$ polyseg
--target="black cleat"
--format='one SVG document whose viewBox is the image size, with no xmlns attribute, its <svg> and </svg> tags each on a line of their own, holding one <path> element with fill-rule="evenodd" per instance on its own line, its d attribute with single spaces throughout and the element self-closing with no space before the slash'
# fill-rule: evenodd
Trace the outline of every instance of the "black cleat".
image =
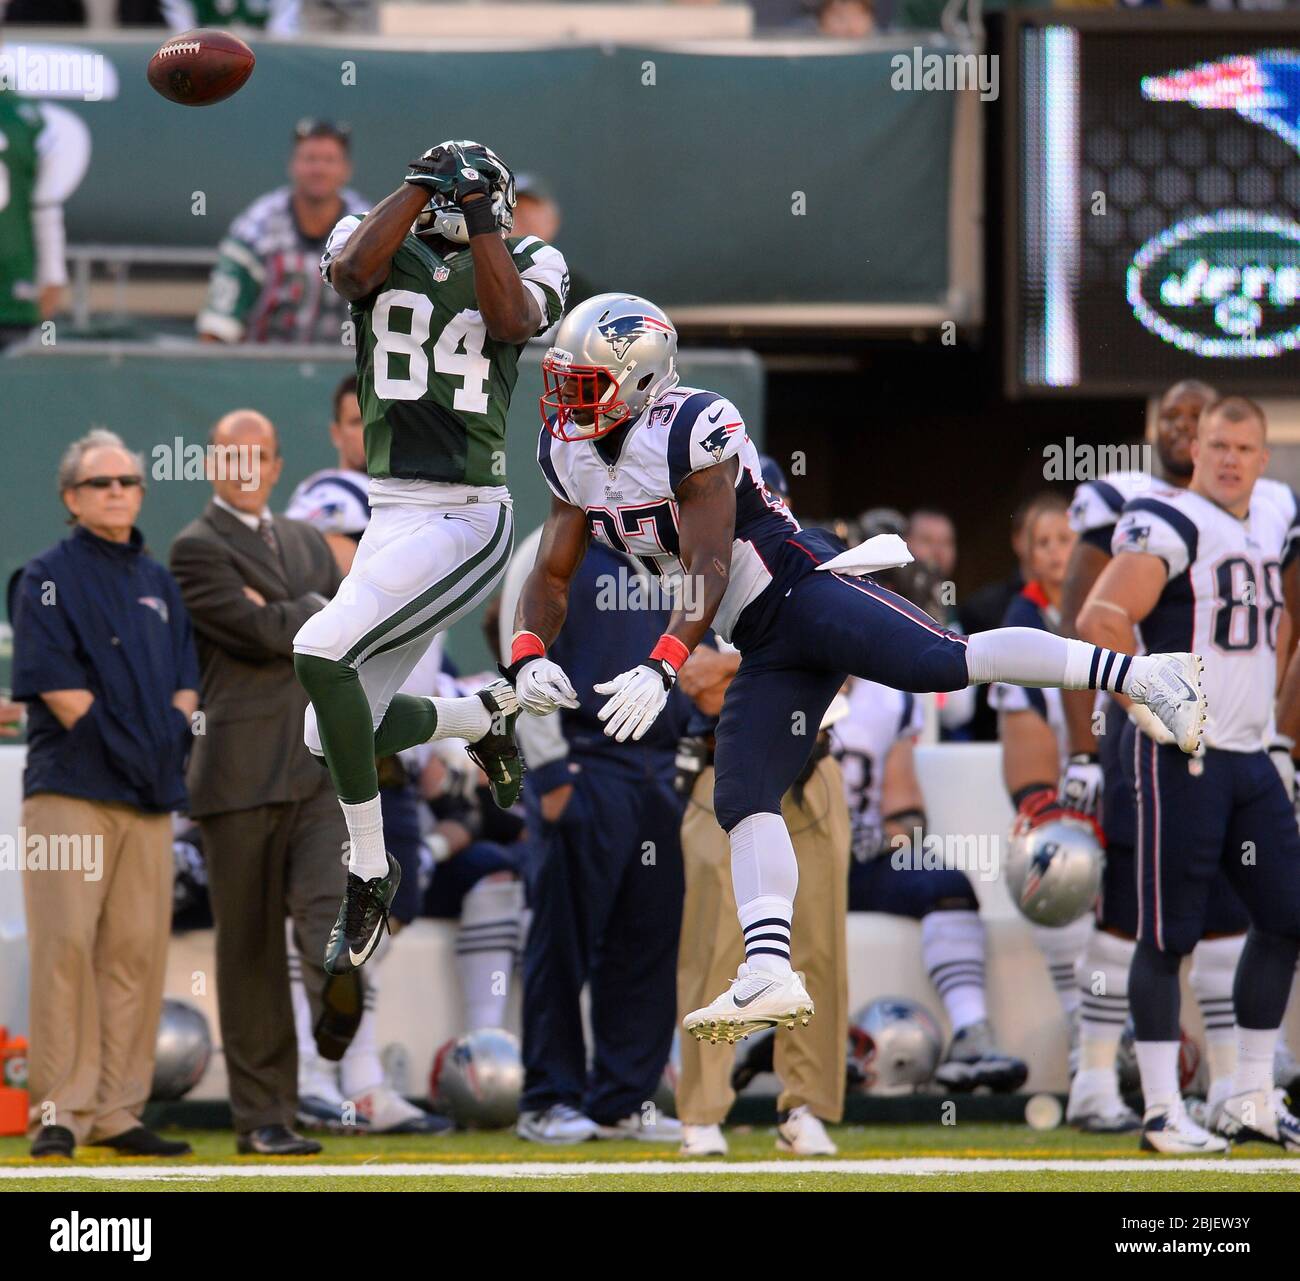
<svg viewBox="0 0 1300 1281">
<path fill-rule="evenodd" d="M 485 772 L 494 802 L 500 809 L 509 809 L 518 800 L 525 771 L 525 764 L 513 732 L 519 713 L 519 705 L 513 689 L 507 680 L 496 680 L 477 693 L 492 718 L 492 727 L 486 735 L 467 749 L 467 754 Z"/>
<path fill-rule="evenodd" d="M 387 854 L 388 876 L 364 880 L 349 871 L 343 904 L 328 940 L 324 960 L 324 969 L 331 975 L 345 974 L 360 967 L 374 952 L 388 923 L 389 911 L 401 879 L 401 868 L 391 854 Z"/>
<path fill-rule="evenodd" d="M 971 1091 L 982 1086 L 996 1093 L 1008 1093 L 1017 1090 L 1027 1080 L 1028 1068 L 1023 1061 L 1002 1053 L 994 1047 L 988 1021 L 981 1021 L 962 1030 L 954 1039 L 946 1059 L 936 1070 L 934 1079 L 945 1089 L 955 1092 Z"/>
</svg>

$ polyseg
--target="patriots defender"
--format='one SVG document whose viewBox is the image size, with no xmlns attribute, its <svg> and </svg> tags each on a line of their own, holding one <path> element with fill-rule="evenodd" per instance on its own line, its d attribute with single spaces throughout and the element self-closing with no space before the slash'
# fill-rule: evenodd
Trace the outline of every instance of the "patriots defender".
<svg viewBox="0 0 1300 1281">
<path fill-rule="evenodd" d="M 562 322 L 543 364 L 545 386 L 538 460 L 554 496 L 535 567 L 521 594 L 508 669 L 523 708 L 537 715 L 575 702 L 573 686 L 545 651 L 563 625 L 568 584 L 591 536 L 604 539 L 653 568 L 678 596 L 667 630 L 642 664 L 595 688 L 609 698 L 599 713 L 607 734 L 621 741 L 642 736 L 662 711 L 682 663 L 711 627 L 740 650 L 743 659 L 725 700 L 716 734 L 715 816 L 729 836 L 738 913 L 746 943 L 746 961 L 730 990 L 683 1022 L 696 1037 L 733 1039 L 753 1029 L 811 1018 L 812 1001 L 789 963 L 790 924 L 797 881 L 795 854 L 780 815 L 781 799 L 808 759 L 822 715 L 848 673 L 908 691 L 947 690 L 991 680 L 1118 689 L 1153 707 L 1189 753 L 1197 749 L 1205 713 L 1196 655 L 1130 657 L 1025 629 L 997 630 L 967 638 L 946 631 L 916 607 L 857 574 L 882 565 L 879 542 L 840 553 L 826 533 L 804 529 L 762 486 L 759 458 L 733 403 L 714 392 L 678 386 L 675 330 L 662 310 L 638 296 L 607 293 L 585 301 Z M 900 540 L 888 539 L 884 564 L 904 563 Z"/>
<path fill-rule="evenodd" d="M 985 983 L 985 935 L 975 889 L 965 873 L 957 869 L 896 866 L 892 860 L 901 836 L 919 853 L 916 836 L 925 826 L 924 798 L 914 769 L 913 746 L 923 727 L 923 711 L 915 696 L 855 677 L 848 691 L 848 713 L 831 728 L 832 752 L 841 764 L 852 832 L 848 903 L 850 911 L 871 911 L 909 917 L 920 922 L 923 964 L 945 1007 L 954 1035 L 947 1055 L 934 1076 L 944 1088 L 962 1092 L 984 1085 L 1000 1093 L 1018 1089 L 1028 1076 L 1027 1064 L 996 1049 L 987 1013 Z"/>
<path fill-rule="evenodd" d="M 1188 640 L 1203 652 L 1211 707 L 1204 755 L 1189 762 L 1170 750 L 1161 728 L 1141 714 L 1121 731 L 1120 753 L 1132 762 L 1136 824 L 1137 938 L 1128 983 L 1144 1097 L 1143 1147 L 1175 1153 L 1222 1151 L 1228 1144 L 1190 1119 L 1178 1093 L 1179 963 L 1204 934 L 1216 873 L 1221 869 L 1247 907 L 1251 927 L 1237 967 L 1233 993 L 1237 1030 L 1237 1062 L 1227 1096 L 1216 1109 L 1219 1127 L 1300 1149 L 1300 1125 L 1273 1091 L 1273 1055 L 1300 948 L 1300 839 L 1291 802 L 1266 749 L 1272 726 L 1280 644 L 1284 653 L 1288 626 L 1281 579 L 1300 538 L 1300 521 L 1256 492 L 1268 460 L 1265 415 L 1246 397 L 1227 397 L 1204 409 L 1192 447 L 1193 475 L 1185 492 L 1134 499 L 1126 504 L 1113 535 L 1113 554 L 1078 618 L 1081 635 L 1120 650 L 1135 649 L 1134 626 L 1147 647 Z M 1278 715 L 1293 719 L 1295 707 L 1282 707 Z"/>
<path fill-rule="evenodd" d="M 416 160 L 402 185 L 363 218 L 345 217 L 332 231 L 320 268 L 325 279 L 348 301 L 356 332 L 358 394 L 364 423 L 371 518 L 339 595 L 304 626 L 295 639 L 296 671 L 311 699 L 306 728 L 307 744 L 327 762 L 347 820 L 350 846 L 346 896 L 327 949 L 326 970 L 343 972 L 365 963 L 381 937 L 400 878 L 400 867 L 385 849 L 375 759 L 431 739 L 463 738 L 487 775 L 497 804 L 508 808 L 518 796 L 524 766 L 512 733 L 519 706 L 508 682 L 495 681 L 472 697 L 431 698 L 397 692 L 434 637 L 488 597 L 505 571 L 512 544 L 511 500 L 505 481 L 505 422 L 523 343 L 556 323 L 567 293 L 567 270 L 560 252 L 535 238 L 509 239 L 515 196 L 513 174 L 490 149 L 469 141 L 441 143 Z"/>
</svg>

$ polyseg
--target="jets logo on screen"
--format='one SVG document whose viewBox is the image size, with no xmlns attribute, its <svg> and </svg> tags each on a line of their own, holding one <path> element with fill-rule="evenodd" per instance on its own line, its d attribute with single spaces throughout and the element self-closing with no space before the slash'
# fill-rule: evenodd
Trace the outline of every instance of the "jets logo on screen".
<svg viewBox="0 0 1300 1281">
<path fill-rule="evenodd" d="M 617 359 L 622 361 L 633 343 L 645 334 L 653 332 L 674 333 L 672 327 L 652 317 L 631 315 L 618 317 L 599 328 L 600 334 L 609 344 Z"/>
<path fill-rule="evenodd" d="M 1229 209 L 1175 224 L 1143 244 L 1128 269 L 1127 296 L 1137 320 L 1171 345 L 1201 356 L 1239 358 L 1273 357 L 1300 344 L 1300 225 L 1288 219 L 1243 209 Z M 1266 50 L 1247 55 L 1237 55 L 1142 79 L 1143 98 L 1156 103 L 1185 103 L 1204 110 L 1230 110 L 1272 132 L 1300 152 L 1300 55 L 1288 50 Z"/>
</svg>

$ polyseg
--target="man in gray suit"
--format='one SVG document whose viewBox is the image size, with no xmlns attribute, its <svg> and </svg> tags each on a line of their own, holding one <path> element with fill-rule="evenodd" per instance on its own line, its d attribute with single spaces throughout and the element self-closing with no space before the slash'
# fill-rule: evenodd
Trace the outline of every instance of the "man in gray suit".
<svg viewBox="0 0 1300 1281">
<path fill-rule="evenodd" d="M 239 1151 L 278 1155 L 311 1154 L 321 1147 L 290 1129 L 297 1105 L 297 1053 L 286 961 L 285 918 L 292 917 L 309 1000 L 321 1036 L 320 1012 L 360 1011 L 360 984 L 328 980 L 320 962 L 344 887 L 347 832 L 328 776 L 303 745 L 302 726 L 307 699 L 294 674 L 292 641 L 298 629 L 336 593 L 341 577 L 325 539 L 308 524 L 272 515 L 266 503 L 283 467 L 275 429 L 267 417 L 247 409 L 224 416 L 213 428 L 208 462 L 215 495 L 201 516 L 179 533 L 171 549 L 171 566 L 194 626 L 201 668 L 203 732 L 196 734 L 189 770 L 190 810 L 202 830 L 215 923 L 219 1011 Z"/>
</svg>

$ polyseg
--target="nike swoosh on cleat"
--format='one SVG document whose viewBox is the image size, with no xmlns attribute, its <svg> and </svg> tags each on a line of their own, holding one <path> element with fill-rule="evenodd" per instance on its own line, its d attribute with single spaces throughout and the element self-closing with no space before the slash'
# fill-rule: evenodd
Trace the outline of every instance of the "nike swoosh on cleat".
<svg viewBox="0 0 1300 1281">
<path fill-rule="evenodd" d="M 774 984 L 770 982 L 760 990 L 744 1000 L 733 997 L 733 1004 L 739 1008 L 745 1008 L 772 988 Z"/>
<path fill-rule="evenodd" d="M 349 946 L 349 959 L 353 965 L 360 965 L 364 963 L 373 948 L 376 938 L 383 928 L 383 922 L 382 917 L 359 955 Z"/>
</svg>

